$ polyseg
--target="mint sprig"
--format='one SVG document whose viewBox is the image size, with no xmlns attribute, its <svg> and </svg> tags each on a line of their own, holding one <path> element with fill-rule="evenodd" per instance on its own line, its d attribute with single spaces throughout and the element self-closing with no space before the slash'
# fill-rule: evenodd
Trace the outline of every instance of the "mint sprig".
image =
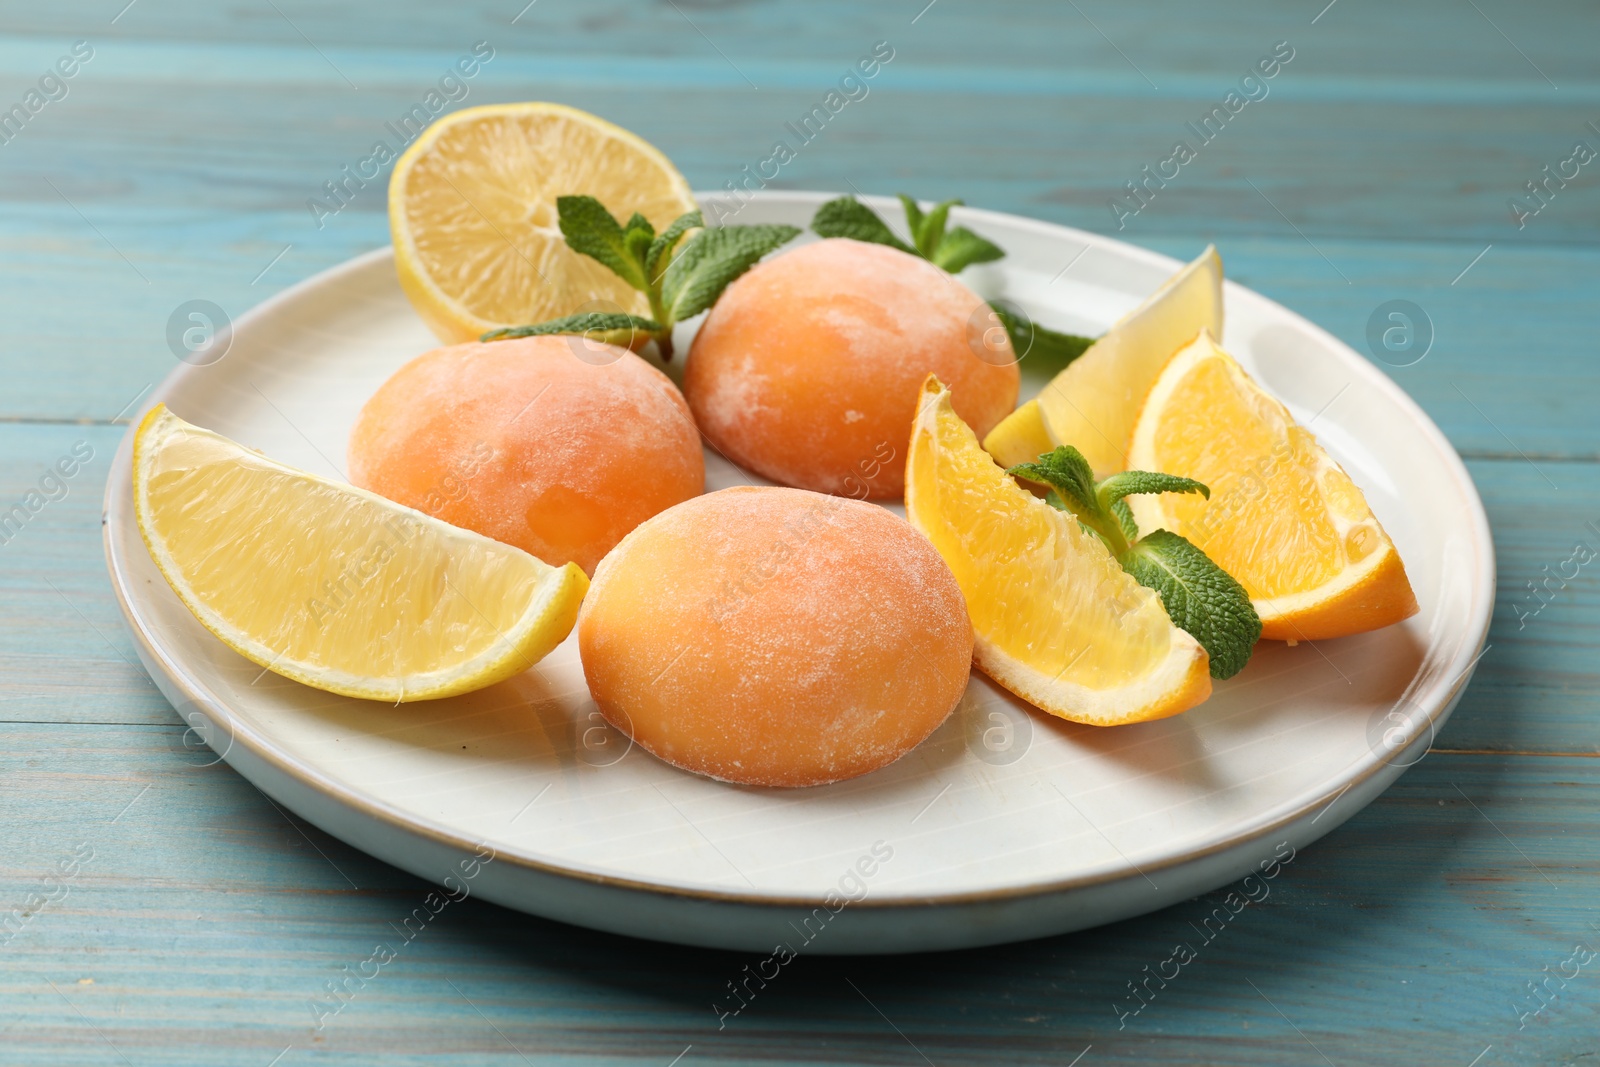
<svg viewBox="0 0 1600 1067">
<path fill-rule="evenodd" d="M 1037 325 L 1031 319 L 996 302 L 991 302 L 990 306 L 996 317 L 1009 335 L 1013 349 L 1019 361 L 1026 358 L 1031 360 L 1030 366 L 1041 373 L 1052 376 L 1087 350 L 1097 339 L 1054 331 Z"/>
<path fill-rule="evenodd" d="M 1244 588 L 1196 546 L 1178 534 L 1160 528 L 1141 538 L 1125 497 L 1144 493 L 1193 492 L 1209 497 L 1208 487 L 1192 479 L 1157 472 L 1125 471 L 1096 483 L 1088 460 L 1072 446 L 1062 446 L 1034 461 L 1009 468 L 1008 474 L 1050 486 L 1047 502 L 1076 516 L 1084 528 L 1099 537 L 1130 576 L 1159 595 L 1173 623 L 1190 634 L 1208 651 L 1210 675 L 1222 680 L 1243 670 L 1261 633 L 1261 623 Z"/>
<path fill-rule="evenodd" d="M 953 274 L 973 263 L 998 260 L 1006 254 L 998 246 L 963 227 L 946 230 L 950 208 L 963 204 L 959 199 L 942 201 L 925 214 L 914 199 L 904 193 L 898 194 L 918 254 Z M 864 210 L 871 211 L 858 204 Z"/>
<path fill-rule="evenodd" d="M 824 238 L 840 237 L 884 245 L 912 255 L 922 255 L 917 249 L 900 240 L 874 211 L 851 196 L 845 196 L 822 204 L 815 214 L 810 225 L 812 230 Z"/>
<path fill-rule="evenodd" d="M 899 194 L 913 245 L 900 240 L 871 208 L 849 195 L 821 204 L 813 218 L 810 229 L 824 237 L 841 237 L 885 245 L 926 259 L 954 275 L 971 264 L 998 260 L 1006 254 L 1000 247 L 964 227 L 947 228 L 949 209 L 962 204 L 960 200 L 942 201 L 925 213 L 915 199 L 905 194 Z M 1050 330 L 994 303 L 990 305 L 1009 335 L 1019 359 L 1030 355 L 1052 374 L 1083 353 L 1095 339 Z"/>
<path fill-rule="evenodd" d="M 822 204 L 812 219 L 811 228 L 822 237 L 844 237 L 885 245 L 927 259 L 954 275 L 972 263 L 997 260 L 1006 254 L 997 245 L 963 227 L 946 230 L 950 208 L 962 204 L 960 200 L 943 201 L 924 214 L 918 203 L 906 194 L 899 194 L 914 245 L 901 241 L 874 211 L 849 195 Z"/>
<path fill-rule="evenodd" d="M 537 324 L 502 328 L 485 333 L 480 340 L 487 341 L 555 334 L 583 335 L 588 339 L 634 350 L 641 348 L 661 331 L 661 325 L 652 320 L 624 313 L 591 312 L 567 316 Z"/>
<path fill-rule="evenodd" d="M 654 279 L 660 276 L 658 268 L 662 260 L 677 244 L 679 240 L 689 229 L 703 227 L 702 214 L 697 210 L 685 214 L 676 219 L 658 236 L 651 241 L 645 255 L 644 264 L 647 278 Z"/>
<path fill-rule="evenodd" d="M 682 321 L 710 307 L 730 283 L 757 263 L 766 254 L 801 233 L 797 227 L 777 225 L 752 225 L 703 230 L 687 243 L 669 263 L 659 281 L 659 293 L 664 323 Z"/>
<path fill-rule="evenodd" d="M 560 228 L 568 247 L 599 262 L 648 298 L 650 318 L 620 313 L 583 313 L 529 325 L 502 328 L 484 333 L 482 341 L 552 334 L 578 334 L 636 349 L 653 340 L 663 360 L 671 360 L 673 326 L 709 308 L 727 286 L 767 254 L 800 234 L 800 228 L 782 225 L 735 226 L 706 229 L 699 210 L 683 214 L 658 235 L 649 220 L 637 212 L 623 225 L 594 196 L 564 196 L 556 198 Z"/>
<path fill-rule="evenodd" d="M 932 252 L 926 254 L 929 259 L 952 274 L 958 273 L 970 264 L 996 260 L 1003 257 L 1004 252 L 986 239 L 963 227 L 957 227 L 946 232 L 939 233 Z M 943 218 L 930 212 L 929 219 L 938 219 L 941 226 Z M 933 225 L 930 221 L 928 228 L 930 233 Z M 952 205 L 961 201 L 951 201 Z"/>
<path fill-rule="evenodd" d="M 647 250 L 655 235 L 653 227 L 645 217 L 637 213 L 630 218 L 626 227 L 620 224 L 596 198 L 585 196 L 558 197 L 559 226 L 569 248 L 600 262 L 637 290 L 648 291 L 648 278 L 640 248 Z"/>
<path fill-rule="evenodd" d="M 1261 621 L 1240 584 L 1184 537 L 1161 528 L 1136 541 L 1119 559 L 1124 569 L 1139 583 L 1158 592 L 1174 625 L 1190 633 L 1208 651 L 1211 676 L 1220 679 L 1235 675 L 1247 664 L 1261 631 Z"/>
</svg>

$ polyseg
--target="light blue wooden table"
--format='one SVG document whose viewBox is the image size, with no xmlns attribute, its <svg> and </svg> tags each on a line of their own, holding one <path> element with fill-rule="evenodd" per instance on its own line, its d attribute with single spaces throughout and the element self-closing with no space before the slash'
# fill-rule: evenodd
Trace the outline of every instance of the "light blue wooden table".
<svg viewBox="0 0 1600 1067">
<path fill-rule="evenodd" d="M 980 4 L 972 0 L 857 2 L 466 0 L 452 4 L 193 0 L 6 1 L 0 8 L 0 108 L 25 107 L 0 136 L 0 506 L 23 500 L 62 456 L 85 458 L 0 551 L 0 912 L 25 912 L 0 934 L 0 1064 L 44 1065 L 877 1063 L 886 1064 L 1584 1064 L 1600 1058 L 1600 961 L 1573 948 L 1600 945 L 1600 606 L 1594 565 L 1558 578 L 1578 541 L 1600 548 L 1599 162 L 1573 163 L 1575 141 L 1600 149 L 1600 12 L 1593 5 L 1482 0 Z M 770 154 L 771 143 L 880 40 L 895 53 L 880 75 L 781 171 L 778 187 L 918 193 L 1115 233 L 1111 201 L 1283 40 L 1294 57 L 1138 214 L 1121 213 L 1121 237 L 1184 258 L 1215 239 L 1233 277 L 1303 313 L 1361 350 L 1380 304 L 1411 300 L 1431 322 L 1432 348 L 1384 361 L 1466 457 L 1495 525 L 1501 588 L 1491 646 L 1463 702 L 1427 757 L 1374 805 L 1308 851 L 1124 1029 L 1113 1006 L 1212 905 L 1203 899 L 1100 930 L 1010 947 L 908 959 L 805 959 L 721 1032 L 710 1006 L 744 959 L 595 935 L 474 902 L 448 910 L 320 1033 L 309 1003 L 419 902 L 426 886 L 283 814 L 225 766 L 197 767 L 176 717 L 138 667 L 108 589 L 98 534 L 104 475 L 132 404 L 173 366 L 167 318 L 184 300 L 211 299 L 235 315 L 286 285 L 388 240 L 381 181 L 319 219 L 307 206 L 479 40 L 494 48 L 464 103 L 553 98 L 604 114 L 664 148 L 698 188 L 718 188 Z"/>
</svg>

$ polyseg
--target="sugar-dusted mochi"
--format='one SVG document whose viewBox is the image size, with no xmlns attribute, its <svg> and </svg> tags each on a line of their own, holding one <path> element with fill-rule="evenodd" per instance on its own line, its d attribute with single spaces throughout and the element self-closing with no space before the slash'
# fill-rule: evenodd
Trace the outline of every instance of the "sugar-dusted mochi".
<svg viewBox="0 0 1600 1067">
<path fill-rule="evenodd" d="M 604 717 L 650 753 L 678 767 L 725 781 L 759 786 L 809 786 L 847 779 L 881 768 L 908 752 L 937 728 L 959 702 L 967 684 L 974 639 L 963 596 L 952 574 L 931 544 L 903 520 L 876 505 L 794 489 L 741 486 L 708 494 L 667 510 L 635 529 L 598 567 L 578 623 L 581 658 L 591 692 Z"/>
<path fill-rule="evenodd" d="M 1016 407 L 1020 376 L 1009 340 L 996 327 L 985 302 L 958 280 L 926 260 L 888 247 L 839 238 L 805 245 L 760 264 L 727 287 L 694 338 L 685 372 L 684 390 L 702 432 L 731 460 L 785 485 L 862 498 L 900 497 L 903 493 L 905 453 L 921 384 L 931 372 L 951 387 L 954 407 L 980 438 Z"/>
<path fill-rule="evenodd" d="M 579 338 L 543 336 L 439 348 L 410 361 L 392 376 L 364 406 L 349 437 L 348 474 L 353 483 L 431 515 L 523 549 L 553 565 L 574 561 L 591 575 L 600 559 L 638 524 L 666 508 L 702 493 L 704 486 L 703 448 L 684 399 L 667 377 L 629 351 Z"/>
</svg>

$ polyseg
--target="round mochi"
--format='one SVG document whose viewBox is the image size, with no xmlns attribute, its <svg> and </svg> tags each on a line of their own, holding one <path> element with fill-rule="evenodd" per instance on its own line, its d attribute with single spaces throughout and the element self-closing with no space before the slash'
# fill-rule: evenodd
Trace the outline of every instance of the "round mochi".
<svg viewBox="0 0 1600 1067">
<path fill-rule="evenodd" d="M 840 238 L 811 243 L 758 265 L 730 285 L 711 310 L 692 343 L 683 388 L 702 431 L 729 459 L 782 484 L 864 499 L 903 496 L 905 454 L 921 385 L 931 372 L 950 387 L 955 409 L 981 438 L 1017 405 L 1020 377 L 1009 339 L 995 326 L 986 303 L 958 280 L 924 259 L 884 246 Z"/>
<path fill-rule="evenodd" d="M 757 786 L 809 786 L 844 780 L 884 767 L 912 749 L 946 720 L 967 687 L 974 638 L 962 593 L 940 555 L 908 523 L 876 505 L 792 489 L 742 486 L 708 494 L 665 511 L 631 533 L 598 567 L 577 624 L 583 668 L 601 714 L 645 749 L 670 764 L 724 781 Z"/>
<path fill-rule="evenodd" d="M 555 566 L 573 561 L 591 575 L 602 557 L 643 520 L 704 491 L 702 444 L 682 395 L 666 376 L 627 350 L 562 336 L 540 336 L 513 340 L 455 345 L 428 352 L 403 366 L 369 399 L 357 419 L 348 444 L 349 478 L 357 485 L 443 520 L 519 547 Z"/>
</svg>

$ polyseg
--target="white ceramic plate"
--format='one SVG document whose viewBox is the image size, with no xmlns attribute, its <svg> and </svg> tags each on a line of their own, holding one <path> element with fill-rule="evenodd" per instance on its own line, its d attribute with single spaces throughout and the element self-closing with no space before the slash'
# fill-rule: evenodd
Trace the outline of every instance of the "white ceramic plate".
<svg viewBox="0 0 1600 1067">
<path fill-rule="evenodd" d="M 1403 555 L 1423 610 L 1405 624 L 1373 634 L 1294 647 L 1264 642 L 1243 674 L 1219 684 L 1209 702 L 1175 719 L 1111 729 L 1085 728 L 1033 713 L 976 674 L 959 711 L 921 747 L 891 767 L 841 785 L 796 791 L 738 788 L 667 767 L 602 725 L 585 687 L 574 638 L 525 675 L 468 697 L 396 707 L 332 696 L 263 672 L 216 641 L 186 611 L 152 565 L 134 524 L 130 496 L 131 432 L 118 453 L 106 496 L 105 545 L 113 583 L 145 664 L 166 695 L 217 752 L 268 795 L 329 832 L 416 875 L 538 915 L 652 939 L 769 952 L 899 952 L 979 945 L 1055 934 L 1148 911 L 1233 881 L 1323 834 L 1360 809 L 1421 755 L 1465 687 L 1488 628 L 1495 583 L 1488 520 L 1465 468 L 1438 429 L 1385 375 L 1323 330 L 1231 282 L 1226 288 L 1226 347 L 1315 432 L 1361 486 Z M 397 367 L 437 343 L 407 305 L 385 248 L 307 280 L 240 318 L 227 356 L 207 366 L 180 365 L 149 399 L 279 459 L 322 474 L 341 474 L 347 433 L 362 403 Z M 1180 264 L 1107 238 L 1009 215 L 958 209 L 960 221 L 997 241 L 1009 255 L 965 276 L 984 296 L 1009 298 L 1052 327 L 1098 334 L 1150 292 Z M 756 197 L 736 221 L 807 223 L 824 194 L 784 193 Z M 708 452 L 708 490 L 754 480 Z M 872 200 L 885 219 L 900 217 L 896 203 Z M 685 352 L 692 323 L 676 339 Z"/>
</svg>

